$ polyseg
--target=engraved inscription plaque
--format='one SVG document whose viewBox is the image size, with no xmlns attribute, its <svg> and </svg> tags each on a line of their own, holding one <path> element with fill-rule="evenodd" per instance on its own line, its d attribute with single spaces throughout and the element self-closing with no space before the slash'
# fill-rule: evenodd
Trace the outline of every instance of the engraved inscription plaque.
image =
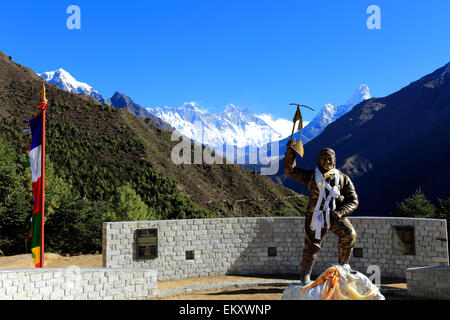
<svg viewBox="0 0 450 320">
<path fill-rule="evenodd" d="M 152 259 L 157 258 L 158 254 L 158 228 L 153 228 L 149 229 L 136 229 L 136 255 L 137 259 Z"/>
</svg>

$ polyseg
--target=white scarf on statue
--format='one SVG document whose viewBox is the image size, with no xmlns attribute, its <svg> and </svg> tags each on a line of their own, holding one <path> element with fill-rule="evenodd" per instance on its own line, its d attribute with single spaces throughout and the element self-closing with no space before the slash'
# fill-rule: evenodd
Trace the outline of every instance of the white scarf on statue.
<svg viewBox="0 0 450 320">
<path fill-rule="evenodd" d="M 331 210 L 335 210 L 336 206 L 335 203 L 335 199 L 340 196 L 339 183 L 340 176 L 340 172 L 336 169 L 332 169 L 327 172 L 323 175 L 316 166 L 315 173 L 315 180 L 317 185 L 320 192 L 319 197 L 314 210 L 310 226 L 312 231 L 315 231 L 315 239 L 321 239 L 321 230 L 324 226 L 324 211 L 325 215 L 327 230 L 330 226 L 330 206 L 329 208 L 330 200 L 332 205 Z M 335 182 L 334 187 L 330 187 L 332 186 L 324 179 L 328 178 L 331 174 L 335 174 Z M 321 204 L 325 199 L 323 210 L 320 210 Z M 329 192 L 328 196 L 325 200 L 326 193 L 326 188 Z"/>
</svg>

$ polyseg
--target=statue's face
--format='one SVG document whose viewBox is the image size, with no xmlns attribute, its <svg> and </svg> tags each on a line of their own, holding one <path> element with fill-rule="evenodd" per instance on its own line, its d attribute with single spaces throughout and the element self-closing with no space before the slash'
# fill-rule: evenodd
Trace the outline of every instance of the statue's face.
<svg viewBox="0 0 450 320">
<path fill-rule="evenodd" d="M 331 170 L 331 169 L 335 168 L 336 162 L 335 154 L 333 150 L 328 148 L 324 149 L 322 149 L 319 153 L 318 162 L 319 168 L 321 168 L 327 171 Z"/>
</svg>

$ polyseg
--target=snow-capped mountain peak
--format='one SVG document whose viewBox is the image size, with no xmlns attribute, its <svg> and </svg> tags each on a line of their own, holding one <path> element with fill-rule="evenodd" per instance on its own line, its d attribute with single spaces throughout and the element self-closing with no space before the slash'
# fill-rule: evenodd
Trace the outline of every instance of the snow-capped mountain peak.
<svg viewBox="0 0 450 320">
<path fill-rule="evenodd" d="M 179 107 L 182 108 L 189 108 L 194 110 L 198 109 L 198 104 L 196 102 L 192 101 L 191 102 L 187 102 L 183 103 L 183 105 Z"/>
<path fill-rule="evenodd" d="M 62 68 L 60 68 L 54 71 L 45 72 L 37 74 L 47 82 L 52 83 L 59 87 L 62 90 L 74 93 L 92 96 L 100 102 L 103 103 L 105 100 L 103 96 L 91 86 L 85 83 L 78 81 L 68 72 Z"/>
<path fill-rule="evenodd" d="M 371 98 L 370 91 L 367 85 L 363 84 L 362 84 L 355 90 L 351 98 L 347 100 L 346 105 L 351 105 L 353 106 L 363 101 Z"/>
<path fill-rule="evenodd" d="M 178 108 L 183 109 L 191 110 L 191 111 L 199 113 L 207 113 L 207 111 L 199 108 L 200 107 L 198 103 L 194 101 L 190 101 L 192 102 L 186 102 Z"/>
<path fill-rule="evenodd" d="M 330 104 L 325 104 L 323 108 L 319 112 L 316 116 L 304 129 L 303 134 L 308 140 L 310 140 L 319 135 L 325 128 L 329 124 L 333 122 L 348 112 L 356 105 L 363 101 L 371 98 L 370 91 L 367 85 L 362 84 L 354 91 L 351 97 L 347 100 L 346 104 L 337 106 Z"/>
</svg>

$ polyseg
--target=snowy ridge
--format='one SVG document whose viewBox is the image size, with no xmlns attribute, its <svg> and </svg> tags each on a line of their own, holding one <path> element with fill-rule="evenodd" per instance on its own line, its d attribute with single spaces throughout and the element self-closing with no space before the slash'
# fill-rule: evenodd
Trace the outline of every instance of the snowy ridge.
<svg viewBox="0 0 450 320">
<path fill-rule="evenodd" d="M 85 83 L 77 81 L 70 73 L 61 68 L 58 69 L 58 70 L 40 73 L 37 74 L 47 82 L 57 85 L 61 89 L 69 92 L 91 96 L 100 102 L 104 104 L 105 99 L 99 92 L 95 90 L 89 85 Z"/>
<path fill-rule="evenodd" d="M 146 108 L 148 111 L 172 125 L 178 131 L 182 134 L 196 141 L 209 146 L 216 150 L 223 150 L 224 144 L 240 147 L 244 147 L 250 145 L 259 147 L 271 141 L 275 141 L 284 138 L 284 135 L 264 121 L 263 117 L 255 115 L 248 108 L 244 108 L 230 104 L 221 112 L 213 114 L 199 108 L 198 104 L 194 102 L 190 102 L 178 107 Z"/>
<path fill-rule="evenodd" d="M 446 68 L 441 75 L 441 77 L 443 77 L 449 72 L 450 68 L 450 62 L 449 62 L 446 67 Z"/>
<path fill-rule="evenodd" d="M 281 150 L 284 146 L 289 137 L 292 129 L 292 121 L 284 119 L 274 119 L 269 115 L 256 115 L 248 109 L 230 104 L 221 112 L 213 114 L 199 108 L 198 103 L 190 102 L 177 107 L 166 107 L 146 108 L 146 110 L 173 126 L 177 131 L 195 141 L 200 142 L 218 151 L 224 151 L 224 145 L 233 146 L 240 148 L 260 148 L 272 142 L 279 141 Z M 357 104 L 371 97 L 369 89 L 366 85 L 360 85 L 344 105 L 335 106 L 327 103 L 311 122 L 304 124 L 303 136 L 304 144 L 321 133 L 327 125 L 333 122 L 349 111 Z"/>
</svg>

